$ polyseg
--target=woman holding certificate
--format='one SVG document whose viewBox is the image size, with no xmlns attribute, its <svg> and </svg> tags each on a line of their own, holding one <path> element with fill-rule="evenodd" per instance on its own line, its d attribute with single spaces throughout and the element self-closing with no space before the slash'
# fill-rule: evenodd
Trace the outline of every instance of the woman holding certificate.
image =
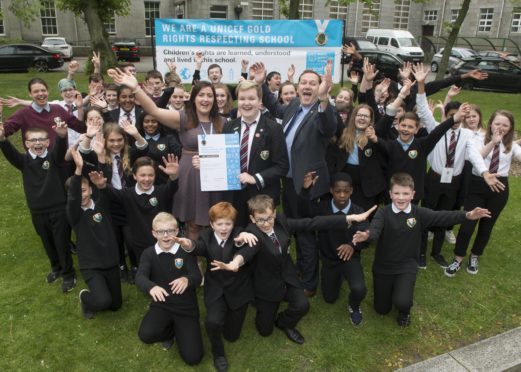
<svg viewBox="0 0 521 372">
<path fill-rule="evenodd" d="M 141 89 L 135 77 L 124 73 L 118 69 L 111 69 L 107 73 L 116 83 L 130 87 L 145 111 L 158 119 L 162 124 L 179 131 L 179 137 L 183 148 L 179 166 L 179 189 L 174 197 L 173 208 L 173 214 L 186 224 L 186 234 L 189 239 L 197 240 L 201 227 L 209 225 L 208 211 L 211 205 L 218 201 L 216 197 L 212 197 L 215 193 L 201 191 L 199 171 L 192 166 L 192 157 L 198 154 L 198 135 L 205 137 L 209 135 L 220 133 L 225 119 L 219 115 L 214 88 L 210 82 L 201 81 L 194 85 L 185 111 L 175 111 L 158 108 L 151 98 Z"/>
</svg>

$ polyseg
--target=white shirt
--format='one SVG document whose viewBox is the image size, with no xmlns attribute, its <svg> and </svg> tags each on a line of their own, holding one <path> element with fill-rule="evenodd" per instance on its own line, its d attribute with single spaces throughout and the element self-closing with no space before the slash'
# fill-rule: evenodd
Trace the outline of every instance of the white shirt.
<svg viewBox="0 0 521 372">
<path fill-rule="evenodd" d="M 137 195 L 148 194 L 146 195 L 151 195 L 154 191 L 154 186 L 151 187 L 148 191 L 144 191 L 139 188 L 137 182 L 135 186 L 135 191 Z"/>
<path fill-rule="evenodd" d="M 505 154 L 505 148 L 502 142 L 500 143 L 499 164 L 497 173 L 499 177 L 508 177 L 510 166 L 514 157 L 517 161 L 521 161 L 521 147 L 517 144 L 513 143 L 512 146 L 511 151 Z M 493 152 L 492 149 L 490 152 L 484 159 L 486 170 L 490 169 L 489 168 Z M 474 167 L 472 171 L 474 175 L 479 176 L 483 173 Z M 479 149 L 485 146 L 483 137 L 480 143 Z"/>
<path fill-rule="evenodd" d="M 164 250 L 160 247 L 158 243 L 156 243 L 154 247 L 155 249 L 156 254 L 158 255 L 162 253 L 169 253 L 175 255 L 177 252 L 180 246 L 179 243 L 175 243 L 169 250 Z"/>
<path fill-rule="evenodd" d="M 392 211 L 396 214 L 403 212 L 407 214 L 411 212 L 412 208 L 411 204 L 409 202 L 409 204 L 403 211 L 399 209 L 392 203 L 391 205 Z"/>
<path fill-rule="evenodd" d="M 92 210 L 96 209 L 95 208 L 95 204 L 93 200 L 91 198 L 91 204 L 90 202 L 89 206 L 85 207 L 81 207 L 83 211 Z"/>
<path fill-rule="evenodd" d="M 214 232 L 214 236 L 219 246 L 221 246 L 221 242 L 225 242 L 224 243 L 222 246 L 224 247 L 225 243 L 226 245 L 226 240 L 222 240 L 217 234 L 217 233 Z"/>
<path fill-rule="evenodd" d="M 48 150 L 47 149 L 42 153 L 43 154 L 38 156 L 38 155 L 34 153 L 29 149 L 28 152 L 31 157 L 33 160 L 37 158 L 38 157 L 42 158 L 42 159 L 46 157 L 47 157 L 48 154 Z"/>
<path fill-rule="evenodd" d="M 127 114 L 127 112 L 120 108 L 119 119 L 118 123 L 121 127 L 123 121 L 128 119 Z M 136 123 L 135 108 L 134 108 L 129 112 L 130 116 L 130 122 L 135 125 Z"/>
</svg>

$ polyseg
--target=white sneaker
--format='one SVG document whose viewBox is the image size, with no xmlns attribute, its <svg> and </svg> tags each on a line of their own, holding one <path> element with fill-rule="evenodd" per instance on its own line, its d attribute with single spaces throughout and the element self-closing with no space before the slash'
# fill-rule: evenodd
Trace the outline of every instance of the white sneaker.
<svg viewBox="0 0 521 372">
<path fill-rule="evenodd" d="M 434 236 L 433 232 L 429 231 L 428 234 L 428 241 L 432 241 Z"/>
<path fill-rule="evenodd" d="M 445 241 L 450 244 L 453 244 L 453 246 L 456 242 L 456 238 L 452 230 L 446 230 L 445 233 Z"/>
</svg>

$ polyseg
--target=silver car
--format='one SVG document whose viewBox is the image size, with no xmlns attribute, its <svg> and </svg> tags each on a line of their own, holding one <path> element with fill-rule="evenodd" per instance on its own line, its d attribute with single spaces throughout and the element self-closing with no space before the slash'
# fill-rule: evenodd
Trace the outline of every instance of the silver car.
<svg viewBox="0 0 521 372">
<path fill-rule="evenodd" d="M 471 49 L 465 48 L 460 48 L 454 47 L 451 51 L 447 68 L 447 73 L 451 67 L 464 60 L 472 59 L 478 57 L 477 52 Z M 441 61 L 444 48 L 441 48 L 439 52 L 434 55 L 431 62 L 431 72 L 437 72 L 439 68 Z"/>
</svg>

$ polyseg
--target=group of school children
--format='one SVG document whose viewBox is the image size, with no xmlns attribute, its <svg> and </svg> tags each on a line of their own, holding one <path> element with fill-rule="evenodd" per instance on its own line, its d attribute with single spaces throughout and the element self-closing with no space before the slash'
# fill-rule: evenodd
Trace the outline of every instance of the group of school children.
<svg viewBox="0 0 521 372">
<path fill-rule="evenodd" d="M 71 227 L 74 231 L 79 269 L 88 288 L 79 292 L 81 311 L 87 320 L 103 310 L 117 311 L 122 305 L 121 282 L 134 283 L 153 299 L 137 333 L 144 343 L 162 343 L 166 349 L 176 343 L 181 357 L 189 366 L 199 363 L 204 355 L 196 289 L 204 285 L 205 327 L 217 371 L 228 370 L 223 338 L 231 342 L 239 339 L 248 306 L 256 307 L 255 326 L 261 336 L 270 336 L 275 326 L 297 345 L 306 342 L 296 326 L 309 309 L 308 297 L 315 296 L 320 278 L 322 296 L 328 304 L 337 301 L 344 277 L 350 288 L 346 313 L 355 327 L 363 323 L 361 303 L 367 294 L 360 253 L 372 241 L 377 241 L 372 274 L 375 312 L 387 315 L 395 305 L 399 326 L 408 326 L 418 268 L 426 268 L 428 230 L 433 231 L 432 256 L 449 278 L 455 275 L 463 264 L 474 228 L 479 224 L 466 272 L 477 275 L 479 258 L 484 252 L 494 225 L 508 199 L 508 172 L 512 158 L 521 159 L 521 149 L 514 139 L 514 119 L 510 111 L 496 110 L 484 128 L 479 106 L 452 101 L 462 79 L 484 79 L 488 76 L 478 71 L 426 84 L 427 70 L 421 65 L 404 64 L 400 82 L 379 78 L 374 66 L 364 59 L 361 71 L 351 71 L 352 90 L 342 88 L 334 99 L 330 95 L 332 84 L 332 64 L 327 62 L 322 76 L 305 69 L 294 84 L 294 66 L 288 68 L 288 81 L 282 83 L 280 72 L 267 73 L 263 63 L 241 62 L 241 82 L 234 88 L 221 83 L 222 71 L 219 65 L 208 66 L 208 82 L 200 79 L 204 56 L 197 52 L 192 91 L 186 92 L 173 64 L 164 79 L 159 71 L 148 71 L 144 84 L 137 83 L 135 66 L 129 63 L 107 72 L 115 84 L 105 84 L 99 72 L 99 55 L 94 54 L 95 73 L 89 77 L 89 92 L 81 95 L 73 78 L 79 66 L 72 60 L 67 78 L 58 82 L 62 100 L 49 102 L 47 83 L 36 77 L 28 83 L 30 102 L 14 97 L 0 99 L 0 107 L 25 105 L 0 125 L 0 148 L 8 161 L 22 172 L 24 189 L 34 228 L 40 237 L 52 267 L 45 280 L 52 284 L 61 277 L 63 293 L 71 292 L 77 283 L 71 252 Z M 201 192 L 199 145 L 205 146 L 206 135 L 237 133 L 240 139 L 240 191 Z M 443 241 L 455 224 L 462 224 L 455 242 L 454 259 L 449 265 L 441 253 Z M 430 105 L 426 96 L 452 85 L 443 105 Z M 26 153 L 22 153 L 6 138 L 21 129 Z M 296 236 L 297 261 L 294 265 L 290 253 L 291 236 Z M 443 122 L 438 124 L 433 115 L 440 106 Z M 281 302 L 289 303 L 284 310 L 279 310 Z M 376 211 L 376 204 L 388 204 Z M 281 199 L 283 213 L 277 208 Z"/>
</svg>

